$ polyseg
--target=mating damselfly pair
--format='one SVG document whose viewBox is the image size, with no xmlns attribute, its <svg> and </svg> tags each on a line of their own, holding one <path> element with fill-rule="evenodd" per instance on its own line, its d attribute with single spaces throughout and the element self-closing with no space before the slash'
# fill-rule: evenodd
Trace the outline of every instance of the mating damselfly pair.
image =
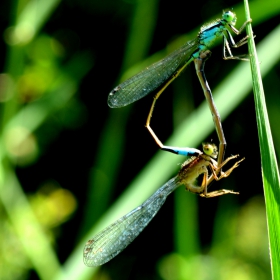
<svg viewBox="0 0 280 280">
<path fill-rule="evenodd" d="M 204 68 L 205 61 L 209 58 L 210 53 L 209 49 L 218 38 L 223 38 L 223 59 L 230 59 L 247 60 L 246 56 L 232 56 L 231 47 L 239 47 L 247 42 L 247 36 L 237 43 L 233 39 L 231 33 L 239 34 L 251 20 L 245 22 L 239 30 L 234 27 L 238 17 L 231 11 L 224 11 L 221 18 L 203 26 L 195 39 L 186 43 L 179 49 L 175 51 L 160 61 L 148 67 L 138 74 L 129 79 L 118 86 L 111 91 L 108 98 L 108 105 L 115 108 L 125 106 L 145 96 L 151 92 L 162 86 L 154 98 L 146 123 L 147 128 L 158 145 L 163 150 L 190 157 L 181 167 L 179 173 L 160 188 L 140 206 L 130 212 L 110 225 L 98 234 L 88 241 L 84 249 L 84 263 L 89 266 L 96 266 L 104 264 L 117 255 L 132 242 L 147 225 L 155 215 L 163 204 L 169 194 L 175 190 L 179 186 L 183 185 L 191 192 L 196 193 L 203 197 L 213 197 L 228 194 L 238 194 L 237 192 L 226 190 L 219 190 L 208 193 L 207 188 L 211 181 L 228 177 L 243 159 L 235 162 L 233 166 L 226 171 L 221 170 L 224 165 L 238 156 L 232 156 L 224 160 L 224 156 L 226 143 L 219 114 L 214 102 L 210 88 L 205 77 Z M 219 154 L 217 147 L 213 144 L 203 144 L 203 152 L 194 148 L 183 148 L 164 146 L 158 138 L 150 126 L 150 122 L 156 101 L 165 89 L 186 67 L 191 61 L 194 61 L 197 74 L 213 117 L 214 124 L 219 138 Z M 203 177 L 201 186 L 197 186 L 193 183 L 201 173 Z M 218 155 L 218 161 L 214 160 Z"/>
</svg>

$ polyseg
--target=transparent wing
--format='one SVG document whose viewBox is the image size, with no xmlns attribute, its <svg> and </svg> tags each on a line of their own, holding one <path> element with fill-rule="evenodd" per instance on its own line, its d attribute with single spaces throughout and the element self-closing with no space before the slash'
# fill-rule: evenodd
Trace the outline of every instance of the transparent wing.
<svg viewBox="0 0 280 280">
<path fill-rule="evenodd" d="M 134 102 L 143 97 L 160 86 L 163 83 L 173 74 L 184 64 L 188 62 L 191 55 L 194 52 L 198 45 L 198 39 L 193 39 L 195 40 L 190 41 L 185 44 L 179 49 L 175 51 L 163 59 L 153 64 L 134 76 L 119 85 L 110 92 L 108 98 L 108 105 L 111 107 L 122 107 Z"/>
<path fill-rule="evenodd" d="M 87 242 L 84 249 L 84 263 L 88 266 L 98 266 L 106 263 L 126 248 L 140 233 L 147 225 L 156 214 L 163 204 L 170 193 L 180 186 L 178 177 L 174 177 L 167 182 L 140 206 L 130 212 L 110 225 Z"/>
</svg>

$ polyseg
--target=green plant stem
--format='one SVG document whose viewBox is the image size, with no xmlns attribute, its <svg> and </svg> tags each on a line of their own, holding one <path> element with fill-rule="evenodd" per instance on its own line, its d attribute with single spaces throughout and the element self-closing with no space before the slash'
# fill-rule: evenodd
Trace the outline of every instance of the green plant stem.
<svg viewBox="0 0 280 280">
<path fill-rule="evenodd" d="M 256 116 L 258 131 L 261 156 L 262 174 L 266 206 L 266 210 L 268 229 L 270 251 L 272 274 L 273 279 L 280 279 L 280 250 L 279 246 L 280 242 L 279 238 L 280 234 L 280 213 L 279 209 L 280 201 L 280 183 L 278 167 L 274 147 L 266 105 L 260 70 L 260 66 L 252 32 L 251 24 L 248 24 L 246 29 L 249 36 L 248 44 L 252 74 L 253 88 L 256 112 Z M 248 0 L 244 0 L 247 19 L 250 19 Z M 277 61 L 276 55 L 275 54 L 275 58 Z"/>
</svg>

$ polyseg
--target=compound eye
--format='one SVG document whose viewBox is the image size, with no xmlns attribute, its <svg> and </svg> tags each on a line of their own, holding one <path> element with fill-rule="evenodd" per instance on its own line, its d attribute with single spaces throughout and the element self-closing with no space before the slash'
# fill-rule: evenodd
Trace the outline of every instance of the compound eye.
<svg viewBox="0 0 280 280">
<path fill-rule="evenodd" d="M 212 157 L 215 158 L 217 157 L 218 151 L 216 145 L 211 143 L 204 143 L 203 146 L 203 152 L 207 155 Z"/>
<path fill-rule="evenodd" d="M 229 23 L 234 22 L 236 21 L 236 17 L 234 13 L 231 11 L 226 11 L 225 13 L 224 11 L 223 18 L 223 19 L 227 21 Z"/>
</svg>

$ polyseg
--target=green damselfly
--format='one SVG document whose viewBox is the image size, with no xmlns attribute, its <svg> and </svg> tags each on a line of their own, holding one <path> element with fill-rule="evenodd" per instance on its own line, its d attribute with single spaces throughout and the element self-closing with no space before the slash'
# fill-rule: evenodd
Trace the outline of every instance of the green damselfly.
<svg viewBox="0 0 280 280">
<path fill-rule="evenodd" d="M 218 164 L 222 163 L 224 155 L 226 143 L 225 137 L 223 131 L 219 113 L 215 105 L 210 88 L 207 82 L 204 70 L 205 61 L 209 58 L 210 54 L 209 49 L 219 37 L 223 37 L 223 58 L 227 60 L 229 59 L 248 60 L 245 56 L 232 56 L 231 47 L 236 48 L 248 42 L 246 36 L 236 44 L 230 32 L 240 34 L 250 20 L 245 22 L 239 30 L 234 27 L 236 23 L 237 19 L 234 11 L 223 11 L 222 18 L 202 26 L 196 38 L 186 43 L 180 48 L 161 60 L 148 67 L 139 73 L 117 86 L 109 93 L 108 100 L 108 106 L 115 108 L 125 106 L 136 101 L 162 86 L 154 98 L 145 127 L 149 127 L 149 121 L 156 101 L 165 89 L 186 67 L 190 62 L 194 61 L 197 74 L 212 114 L 214 123 L 219 139 L 219 151 Z"/>
</svg>

